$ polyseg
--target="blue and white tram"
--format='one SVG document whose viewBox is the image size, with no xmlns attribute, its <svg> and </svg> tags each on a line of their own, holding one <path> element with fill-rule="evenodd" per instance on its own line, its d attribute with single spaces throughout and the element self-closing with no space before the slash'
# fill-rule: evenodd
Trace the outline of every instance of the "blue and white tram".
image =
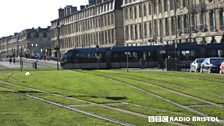
<svg viewBox="0 0 224 126">
<path fill-rule="evenodd" d="M 207 57 L 217 57 L 224 56 L 224 43 L 219 43 L 212 44 L 202 45 L 191 43 L 182 43 L 184 44 L 170 45 L 166 45 L 162 46 L 162 45 L 139 46 L 116 46 L 112 47 L 92 48 L 77 48 L 69 50 L 62 56 L 61 61 L 61 67 L 65 69 L 94 69 L 101 68 L 99 69 L 122 68 L 126 68 L 127 57 L 126 53 L 128 52 L 129 67 L 136 68 L 140 67 L 139 61 L 142 57 L 145 61 L 145 67 L 153 67 L 165 65 L 164 64 L 165 59 L 169 57 L 173 58 L 177 58 L 180 63 L 188 67 L 192 61 L 196 58 Z M 99 59 L 96 58 L 97 53 L 99 53 Z"/>
</svg>

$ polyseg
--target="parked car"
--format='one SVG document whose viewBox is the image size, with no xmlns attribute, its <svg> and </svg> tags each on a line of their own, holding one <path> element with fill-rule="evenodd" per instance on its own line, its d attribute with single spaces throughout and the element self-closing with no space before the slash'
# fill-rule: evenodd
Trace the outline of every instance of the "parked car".
<svg viewBox="0 0 224 126">
<path fill-rule="evenodd" d="M 224 62 L 222 62 L 220 66 L 220 72 L 219 70 L 220 74 L 224 74 Z"/>
<path fill-rule="evenodd" d="M 194 60 L 190 65 L 190 72 L 200 72 L 201 64 L 204 60 L 206 58 L 198 58 Z"/>
<path fill-rule="evenodd" d="M 224 58 L 214 57 L 210 57 L 212 58 L 207 58 L 201 63 L 201 67 L 200 72 L 202 72 L 202 73 L 206 71 L 206 72 L 211 73 L 218 73 L 219 72 L 221 63 L 224 61 Z"/>
</svg>

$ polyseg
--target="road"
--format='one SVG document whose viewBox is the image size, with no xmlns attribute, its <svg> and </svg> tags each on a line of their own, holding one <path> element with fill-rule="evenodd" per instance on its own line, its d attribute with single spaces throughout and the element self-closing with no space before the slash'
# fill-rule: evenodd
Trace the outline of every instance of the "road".
<svg viewBox="0 0 224 126">
<path fill-rule="evenodd" d="M 55 67 L 56 69 L 57 65 L 57 62 L 52 60 L 38 60 L 34 59 L 22 58 L 23 64 L 23 68 L 33 68 L 33 63 L 36 62 L 37 62 L 37 68 L 53 68 Z M 15 63 L 11 62 L 10 64 L 9 59 L 10 58 L 5 58 L 0 61 L 0 66 L 6 68 L 20 68 L 21 64 L 20 66 L 20 58 L 16 58 L 15 60 L 17 61 Z"/>
</svg>

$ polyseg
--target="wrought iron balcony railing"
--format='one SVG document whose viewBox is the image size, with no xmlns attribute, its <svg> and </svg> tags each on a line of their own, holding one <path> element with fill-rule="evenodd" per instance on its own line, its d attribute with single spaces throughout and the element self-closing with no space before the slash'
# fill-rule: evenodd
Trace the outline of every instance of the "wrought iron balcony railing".
<svg viewBox="0 0 224 126">
<path fill-rule="evenodd" d="M 193 5 L 189 5 L 188 8 L 189 13 L 194 13 L 203 11 L 207 11 L 206 10 L 207 7 L 205 3 L 201 3 L 199 4 Z"/>
</svg>

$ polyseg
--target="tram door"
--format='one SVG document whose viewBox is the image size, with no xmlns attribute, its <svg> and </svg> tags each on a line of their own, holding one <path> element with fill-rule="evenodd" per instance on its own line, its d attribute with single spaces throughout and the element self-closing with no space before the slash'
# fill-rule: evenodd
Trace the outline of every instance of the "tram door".
<svg viewBox="0 0 224 126">
<path fill-rule="evenodd" d="M 111 54 L 112 56 L 111 50 L 106 50 L 105 56 L 106 68 L 109 69 L 111 68 Z"/>
</svg>

